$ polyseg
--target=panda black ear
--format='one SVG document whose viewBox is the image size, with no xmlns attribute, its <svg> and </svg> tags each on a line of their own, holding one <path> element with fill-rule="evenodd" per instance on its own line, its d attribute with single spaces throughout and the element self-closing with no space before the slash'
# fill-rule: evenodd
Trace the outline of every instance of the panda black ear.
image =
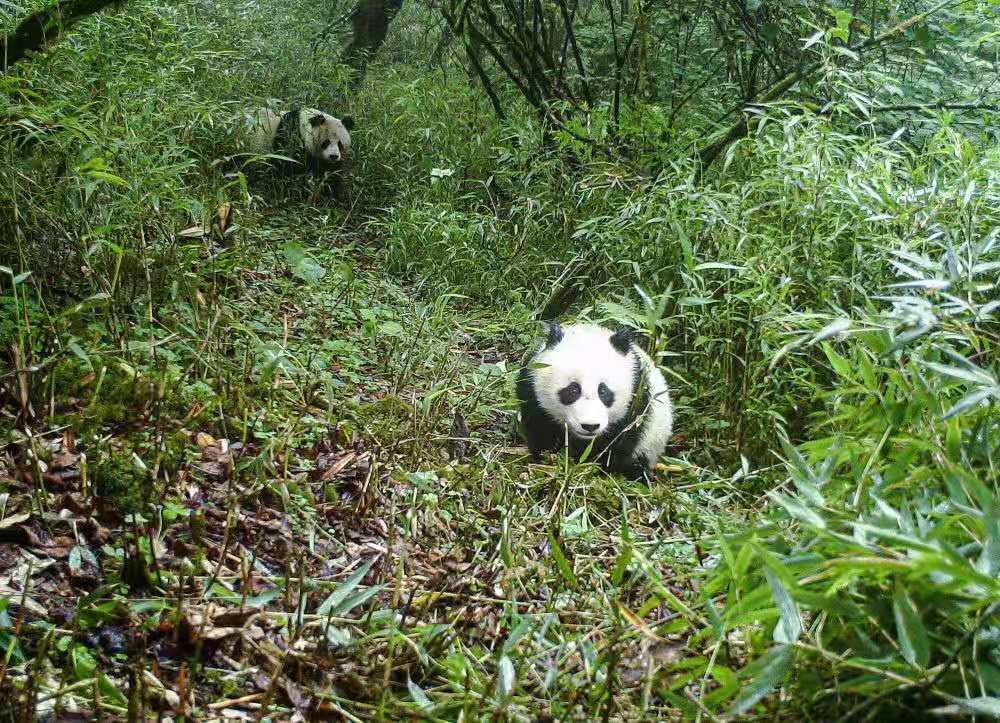
<svg viewBox="0 0 1000 723">
<path fill-rule="evenodd" d="M 557 322 L 543 322 L 547 332 L 546 348 L 552 348 L 562 341 L 564 334 L 562 327 Z"/>
<path fill-rule="evenodd" d="M 342 124 L 347 130 L 352 130 L 354 127 L 354 120 L 352 116 L 346 116 L 340 120 Z"/>
<path fill-rule="evenodd" d="M 610 342 L 613 347 L 623 355 L 627 355 L 635 339 L 635 331 L 626 327 L 620 327 L 610 338 Z"/>
<path fill-rule="evenodd" d="M 312 116 L 309 120 L 310 126 L 314 128 L 321 125 L 325 124 L 325 118 L 323 114 L 318 113 Z"/>
</svg>

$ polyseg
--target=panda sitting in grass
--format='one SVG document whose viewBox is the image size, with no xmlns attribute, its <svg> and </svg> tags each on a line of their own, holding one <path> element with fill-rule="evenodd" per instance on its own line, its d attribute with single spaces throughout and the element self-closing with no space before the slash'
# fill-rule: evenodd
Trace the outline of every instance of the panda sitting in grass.
<svg viewBox="0 0 1000 723">
<path fill-rule="evenodd" d="M 570 452 L 577 458 L 592 444 L 590 459 L 595 460 L 608 472 L 623 474 L 633 480 L 651 481 L 654 468 L 672 432 L 672 407 L 665 379 L 650 357 L 636 344 L 631 330 L 612 331 L 596 325 L 584 324 L 571 325 L 547 324 L 548 337 L 519 375 L 517 389 L 524 435 L 535 462 L 544 450 L 560 451 L 568 444 Z"/>
<path fill-rule="evenodd" d="M 347 190 L 350 184 L 349 173 L 352 155 L 350 130 L 354 127 L 353 117 L 347 116 L 341 119 L 316 109 L 294 107 L 282 114 L 268 108 L 261 108 L 251 113 L 246 120 L 243 152 L 251 156 L 243 168 L 255 180 L 261 177 L 266 165 L 281 176 L 286 177 L 305 172 L 332 182 L 335 191 Z M 258 157 L 264 155 L 270 156 L 264 159 Z"/>
</svg>

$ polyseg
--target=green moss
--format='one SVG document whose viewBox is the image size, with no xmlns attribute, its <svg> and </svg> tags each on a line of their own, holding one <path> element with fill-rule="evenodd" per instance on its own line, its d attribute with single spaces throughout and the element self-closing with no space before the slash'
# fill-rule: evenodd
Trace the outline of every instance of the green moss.
<svg viewBox="0 0 1000 723">
<path fill-rule="evenodd" d="M 93 478 L 97 495 L 112 503 L 124 514 L 138 512 L 142 509 L 143 493 L 146 482 L 146 474 L 136 468 L 125 451 L 100 461 L 93 469 Z"/>
</svg>

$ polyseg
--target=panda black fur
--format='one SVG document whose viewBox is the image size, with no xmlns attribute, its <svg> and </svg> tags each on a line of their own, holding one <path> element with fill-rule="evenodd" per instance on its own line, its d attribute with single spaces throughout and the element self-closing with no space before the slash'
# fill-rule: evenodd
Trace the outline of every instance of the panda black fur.
<svg viewBox="0 0 1000 723">
<path fill-rule="evenodd" d="M 342 120 L 317 109 L 295 107 L 281 114 L 267 108 L 262 108 L 252 113 L 248 118 L 245 151 L 255 154 L 276 154 L 291 160 L 287 161 L 272 160 L 281 171 L 287 174 L 303 170 L 313 173 L 321 173 L 325 171 L 343 171 L 352 157 L 350 131 L 354 126 L 353 118 L 345 116 Z"/>
<path fill-rule="evenodd" d="M 525 439 L 536 462 L 542 451 L 563 449 L 568 437 L 570 450 L 577 458 L 593 442 L 591 458 L 596 460 L 609 472 L 621 473 L 633 479 L 651 479 L 653 468 L 664 449 L 672 431 L 672 407 L 665 379 L 650 357 L 634 342 L 631 330 L 623 329 L 615 332 L 599 326 L 587 324 L 568 325 L 548 324 L 548 338 L 518 375 L 517 390 Z"/>
</svg>

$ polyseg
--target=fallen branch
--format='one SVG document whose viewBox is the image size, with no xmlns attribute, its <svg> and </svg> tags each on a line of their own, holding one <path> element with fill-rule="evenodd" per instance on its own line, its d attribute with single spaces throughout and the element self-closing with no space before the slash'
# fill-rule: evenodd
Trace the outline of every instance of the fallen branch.
<svg viewBox="0 0 1000 723">
<path fill-rule="evenodd" d="M 116 0 L 59 0 L 54 4 L 23 19 L 14 31 L 0 38 L 0 72 L 5 72 L 16 63 L 26 58 L 29 54 L 40 51 L 48 44 L 56 40 L 80 20 L 112 4 Z"/>
<path fill-rule="evenodd" d="M 751 117 L 742 113 L 740 119 L 719 135 L 706 146 L 697 152 L 700 165 L 699 176 L 714 162 L 721 152 L 733 142 L 747 136 L 752 128 L 760 121 L 758 116 Z M 909 28 L 949 5 L 953 4 L 956 0 L 943 0 L 927 11 L 920 13 L 849 49 L 852 53 L 860 53 L 904 33 Z M 815 62 L 804 68 L 790 73 L 776 83 L 761 97 L 752 102 L 743 103 L 743 106 L 774 102 L 800 81 L 810 76 L 823 67 L 825 60 Z"/>
</svg>

